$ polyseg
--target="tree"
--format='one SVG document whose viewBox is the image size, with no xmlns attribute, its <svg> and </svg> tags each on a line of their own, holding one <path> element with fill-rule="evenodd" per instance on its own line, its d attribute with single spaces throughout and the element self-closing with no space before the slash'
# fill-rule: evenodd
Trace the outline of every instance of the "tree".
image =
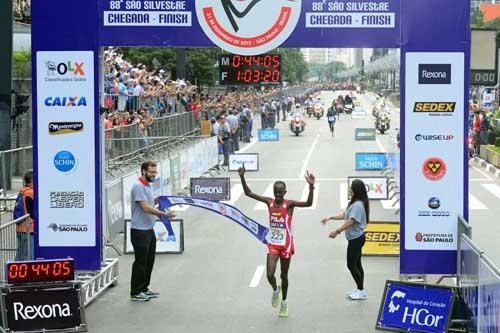
<svg viewBox="0 0 500 333">
<path fill-rule="evenodd" d="M 471 11 L 471 16 L 470 21 L 471 27 L 478 28 L 483 27 L 484 23 L 484 16 L 483 12 L 478 9 L 477 9 L 472 12 Z"/>
<path fill-rule="evenodd" d="M 282 48 L 278 49 L 278 53 L 282 55 L 283 73 L 283 80 L 292 84 L 305 81 L 308 70 L 308 66 L 302 54 L 299 49 L 286 49 Z"/>
</svg>

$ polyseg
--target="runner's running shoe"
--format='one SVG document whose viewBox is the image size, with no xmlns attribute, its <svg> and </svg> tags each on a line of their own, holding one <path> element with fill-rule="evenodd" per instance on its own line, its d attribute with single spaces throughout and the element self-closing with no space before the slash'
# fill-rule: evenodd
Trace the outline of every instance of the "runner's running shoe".
<svg viewBox="0 0 500 333">
<path fill-rule="evenodd" d="M 288 307 L 287 302 L 282 302 L 281 305 L 279 313 L 279 317 L 288 317 Z"/>
<path fill-rule="evenodd" d="M 279 306 L 281 299 L 281 286 L 278 286 L 277 288 L 277 292 L 274 292 L 273 290 L 272 301 L 272 305 L 275 309 L 276 308 Z"/>
</svg>

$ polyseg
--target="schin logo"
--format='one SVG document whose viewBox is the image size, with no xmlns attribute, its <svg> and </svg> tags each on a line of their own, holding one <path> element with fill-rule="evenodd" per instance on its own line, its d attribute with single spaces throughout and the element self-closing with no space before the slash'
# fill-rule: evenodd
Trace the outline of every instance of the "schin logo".
<svg viewBox="0 0 500 333">
<path fill-rule="evenodd" d="M 451 64 L 419 64 L 418 81 L 419 84 L 451 84 Z"/>
<path fill-rule="evenodd" d="M 301 10 L 302 0 L 274 0 L 270 1 L 254 0 L 195 0 L 197 17 L 204 32 L 216 45 L 234 54 L 247 55 L 253 55 L 262 54 L 280 46 L 292 33 L 299 19 Z"/>
<path fill-rule="evenodd" d="M 16 321 L 19 320 L 51 319 L 55 319 L 65 317 L 71 317 L 72 315 L 70 309 L 69 303 L 57 304 L 33 305 L 26 306 L 20 302 L 13 302 L 14 312 L 14 317 Z"/>
</svg>

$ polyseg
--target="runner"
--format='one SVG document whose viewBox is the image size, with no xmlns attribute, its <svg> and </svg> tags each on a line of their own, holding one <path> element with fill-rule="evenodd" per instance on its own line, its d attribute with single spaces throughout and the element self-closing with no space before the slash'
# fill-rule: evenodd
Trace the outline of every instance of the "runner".
<svg viewBox="0 0 500 333">
<path fill-rule="evenodd" d="M 249 188 L 244 177 L 245 173 L 244 165 L 238 169 L 245 195 L 256 200 L 266 203 L 269 211 L 270 229 L 267 240 L 268 244 L 267 265 L 266 267 L 268 280 L 273 289 L 271 304 L 276 309 L 281 302 L 279 317 L 288 317 L 287 295 L 288 287 L 288 271 L 290 266 L 291 258 L 294 253 L 294 244 L 292 223 L 293 211 L 295 207 L 310 207 L 313 203 L 313 199 L 315 176 L 306 171 L 305 179 L 309 185 L 309 194 L 306 202 L 283 199 L 286 193 L 286 184 L 281 181 L 274 182 L 274 199 L 258 195 L 252 192 Z M 281 286 L 277 285 L 275 274 L 278 258 L 280 261 L 281 275 Z M 282 291 L 282 300 L 280 300 L 280 294 Z"/>
</svg>

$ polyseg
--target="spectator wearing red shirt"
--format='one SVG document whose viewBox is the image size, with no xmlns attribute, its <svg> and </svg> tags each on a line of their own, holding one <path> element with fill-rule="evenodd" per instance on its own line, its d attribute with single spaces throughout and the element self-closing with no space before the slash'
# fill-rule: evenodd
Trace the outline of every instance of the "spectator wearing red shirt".
<svg viewBox="0 0 500 333">
<path fill-rule="evenodd" d="M 188 110 L 194 113 L 194 117 L 196 122 L 199 122 L 200 114 L 200 110 L 201 108 L 199 102 L 193 99 L 188 104 Z"/>
</svg>

